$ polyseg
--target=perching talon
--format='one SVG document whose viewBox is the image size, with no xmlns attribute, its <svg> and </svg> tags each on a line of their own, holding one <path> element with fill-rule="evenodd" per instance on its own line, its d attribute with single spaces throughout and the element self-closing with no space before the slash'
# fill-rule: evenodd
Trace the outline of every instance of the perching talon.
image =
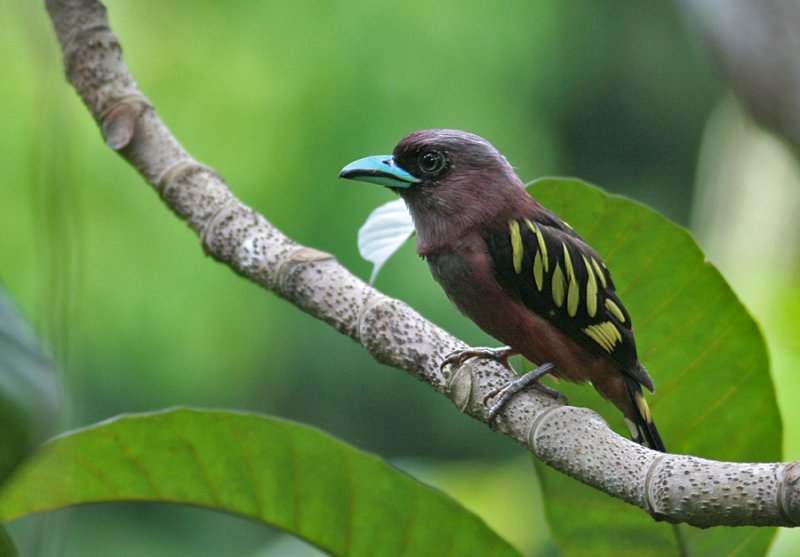
<svg viewBox="0 0 800 557">
<path fill-rule="evenodd" d="M 489 392 L 484 398 L 484 405 L 491 399 L 498 396 L 498 400 L 489 408 L 487 421 L 491 425 L 502 410 L 513 396 L 526 388 L 531 387 L 565 404 L 568 403 L 567 397 L 562 393 L 548 386 L 539 383 L 538 381 L 554 369 L 553 363 L 545 363 L 524 375 L 497 388 Z"/>
<path fill-rule="evenodd" d="M 508 361 L 510 357 L 519 354 L 508 346 L 495 349 L 487 347 L 476 347 L 468 349 L 454 351 L 447 355 L 439 365 L 439 368 L 442 373 L 447 365 L 457 368 L 464 364 L 468 359 L 477 358 L 491 359 L 498 362 L 508 369 L 513 372 L 513 368 Z"/>
</svg>

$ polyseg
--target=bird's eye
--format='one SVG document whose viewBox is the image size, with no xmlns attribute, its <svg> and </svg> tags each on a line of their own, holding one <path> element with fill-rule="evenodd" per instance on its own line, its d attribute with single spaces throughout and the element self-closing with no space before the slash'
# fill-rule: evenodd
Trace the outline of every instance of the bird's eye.
<svg viewBox="0 0 800 557">
<path fill-rule="evenodd" d="M 422 173 L 430 176 L 434 176 L 439 174 L 446 168 L 448 160 L 444 154 L 438 151 L 424 151 L 418 158 L 418 164 L 419 168 Z"/>
</svg>

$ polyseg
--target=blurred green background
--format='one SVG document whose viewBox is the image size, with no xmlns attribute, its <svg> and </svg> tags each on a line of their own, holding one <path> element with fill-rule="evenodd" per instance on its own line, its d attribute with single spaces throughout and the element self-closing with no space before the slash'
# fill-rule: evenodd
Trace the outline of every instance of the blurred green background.
<svg viewBox="0 0 800 557">
<path fill-rule="evenodd" d="M 651 205 L 693 231 L 756 315 L 768 336 L 786 431 L 786 459 L 800 458 L 800 413 L 789 404 L 800 387 L 795 371 L 800 360 L 797 232 L 792 217 L 800 206 L 796 164 L 780 143 L 757 130 L 728 97 L 714 69 L 671 4 L 568 0 L 488 2 L 464 1 L 377 3 L 366 0 L 281 2 L 107 1 L 112 23 L 136 80 L 191 155 L 222 172 L 237 195 L 297 241 L 332 253 L 356 275 L 369 277 L 369 265 L 358 257 L 355 238 L 358 227 L 374 207 L 393 198 L 385 190 L 337 180 L 338 169 L 358 156 L 388 152 L 406 132 L 429 127 L 461 128 L 483 135 L 503 151 L 525 180 L 544 175 L 573 175 Z M 1 0 L 0 69 L 0 278 L 62 361 L 71 409 L 64 427 L 84 425 L 124 412 L 151 410 L 179 404 L 244 409 L 278 415 L 315 425 L 361 448 L 378 453 L 427 482 L 442 488 L 480 515 L 527 555 L 557 555 L 543 522 L 533 468 L 518 446 L 458 413 L 450 403 L 402 373 L 375 363 L 353 342 L 203 256 L 197 238 L 173 216 L 128 165 L 104 145 L 98 129 L 63 78 L 60 55 L 42 2 Z M 309 555 L 311 550 L 264 528 L 201 510 L 130 504 L 95 506 L 21 521 L 12 528 L 32 553 L 65 555 Z M 409 245 L 384 268 L 376 287 L 411 304 L 424 315 L 471 344 L 493 344 L 449 304 Z M 794 555 L 800 539 L 782 532 L 773 555 Z"/>
</svg>

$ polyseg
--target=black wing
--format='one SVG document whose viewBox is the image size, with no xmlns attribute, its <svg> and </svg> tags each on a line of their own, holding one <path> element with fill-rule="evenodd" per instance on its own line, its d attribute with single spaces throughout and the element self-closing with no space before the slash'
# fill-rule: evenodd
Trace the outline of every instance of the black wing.
<svg viewBox="0 0 800 557">
<path fill-rule="evenodd" d="M 630 317 L 626 309 L 615 293 L 615 287 L 608 270 L 599 255 L 576 233 L 553 213 L 545 210 L 538 218 L 509 220 L 505 229 L 491 234 L 486 238 L 488 250 L 494 264 L 496 278 L 503 289 L 537 314 L 547 319 L 570 337 L 593 352 L 610 358 L 618 364 L 621 370 L 652 390 L 652 381 L 639 363 Z"/>
</svg>

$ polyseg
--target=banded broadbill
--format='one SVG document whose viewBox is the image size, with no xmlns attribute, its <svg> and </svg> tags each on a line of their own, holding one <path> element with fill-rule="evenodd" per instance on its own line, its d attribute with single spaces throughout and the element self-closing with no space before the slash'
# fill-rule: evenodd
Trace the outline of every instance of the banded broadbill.
<svg viewBox="0 0 800 557">
<path fill-rule="evenodd" d="M 537 381 L 547 373 L 571 382 L 590 381 L 597 391 L 622 411 L 634 440 L 659 451 L 665 450 L 642 393 L 641 385 L 653 392 L 654 382 L 638 359 L 630 315 L 617 295 L 612 278 L 601 257 L 570 226 L 531 197 L 505 157 L 483 138 L 458 130 L 435 129 L 413 132 L 398 143 L 392 155 L 365 157 L 344 167 L 340 177 L 385 185 L 405 200 L 414 223 L 418 252 L 456 307 L 487 333 L 509 346 L 500 350 L 469 350 L 450 355 L 443 363 L 459 363 L 472 356 L 493 357 L 508 365 L 507 357 L 518 352 L 540 367 L 503 388 L 489 414 L 492 419 L 512 395 L 527 384 L 557 394 Z"/>
</svg>

